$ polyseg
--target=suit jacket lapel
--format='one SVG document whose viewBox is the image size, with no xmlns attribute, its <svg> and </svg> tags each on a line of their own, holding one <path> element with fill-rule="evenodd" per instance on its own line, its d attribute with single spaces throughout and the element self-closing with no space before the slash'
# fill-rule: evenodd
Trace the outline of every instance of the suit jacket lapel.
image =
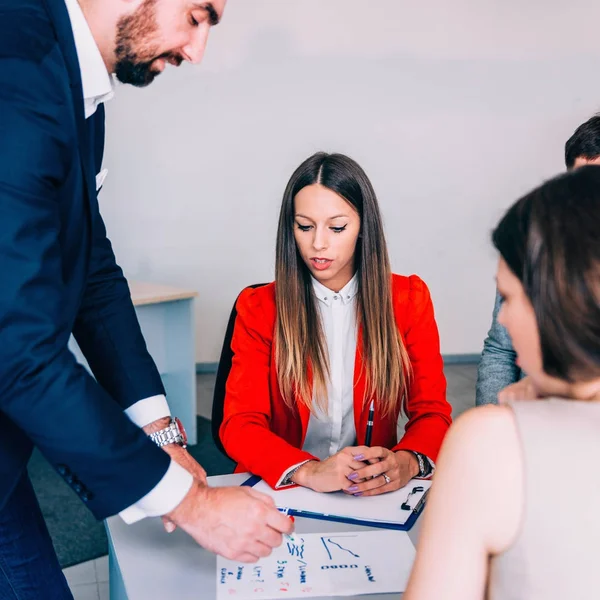
<svg viewBox="0 0 600 600">
<path fill-rule="evenodd" d="M 58 43 L 62 51 L 69 79 L 78 136 L 81 161 L 89 200 L 93 198 L 96 192 L 93 153 L 86 124 L 80 66 L 78 58 L 71 23 L 64 0 L 43 0 L 52 19 Z"/>
</svg>

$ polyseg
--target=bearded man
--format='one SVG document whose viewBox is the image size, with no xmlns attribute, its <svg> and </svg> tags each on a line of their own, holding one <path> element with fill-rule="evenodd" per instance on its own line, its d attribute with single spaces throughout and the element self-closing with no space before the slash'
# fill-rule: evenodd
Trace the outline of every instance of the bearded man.
<svg viewBox="0 0 600 600">
<path fill-rule="evenodd" d="M 97 193 L 105 174 L 101 170 L 104 141 L 104 103 L 113 96 L 113 75 L 126 85 L 147 86 L 168 64 L 199 63 L 211 28 L 220 21 L 227 0 L 0 0 L 0 589 L 0 598 L 59 600 L 71 597 L 25 468 L 35 445 L 99 520 L 118 513 L 129 523 L 145 517 L 162 516 L 168 531 L 180 527 L 207 549 L 241 561 L 254 561 L 269 554 L 291 528 L 291 521 L 277 511 L 271 499 L 246 488 L 209 488 L 204 471 L 185 450 L 185 432 L 176 416 L 171 416 L 160 376 L 145 346 L 123 273 L 117 264 L 98 208 Z M 67 346 L 73 333 L 95 376 L 79 366 Z"/>
</svg>

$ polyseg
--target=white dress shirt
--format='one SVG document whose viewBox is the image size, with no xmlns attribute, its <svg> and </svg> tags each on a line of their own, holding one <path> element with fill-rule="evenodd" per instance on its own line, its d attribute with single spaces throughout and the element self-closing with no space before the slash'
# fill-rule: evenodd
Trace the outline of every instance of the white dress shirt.
<svg viewBox="0 0 600 600">
<path fill-rule="evenodd" d="M 109 100 L 114 96 L 114 82 L 107 70 L 82 10 L 77 0 L 65 0 L 71 23 L 80 67 L 86 120 L 94 114 L 99 104 Z M 174 509 L 183 499 L 191 487 L 193 480 L 192 475 L 172 460 L 166 473 L 156 486 L 145 496 L 136 503 L 122 511 L 119 515 L 128 523 L 132 523 L 145 517 L 162 515 Z M 164 394 L 141 399 L 125 410 L 125 414 L 138 426 L 142 427 L 158 419 L 170 416 L 170 410 Z M 96 176 L 96 188 L 100 188 L 106 176 L 107 170 L 105 169 Z"/>
<path fill-rule="evenodd" d="M 358 289 L 356 274 L 349 283 L 337 294 L 313 279 L 313 287 L 316 297 L 325 339 L 330 369 L 330 376 L 327 388 L 328 400 L 326 410 L 321 410 L 314 399 L 315 413 L 310 416 L 303 449 L 323 460 L 335 454 L 344 448 L 355 444 L 356 436 L 354 417 L 354 373 L 357 338 L 356 307 L 356 296 Z"/>
<path fill-rule="evenodd" d="M 356 434 L 354 416 L 354 373 L 357 341 L 356 296 L 359 288 L 356 273 L 348 284 L 337 293 L 327 288 L 312 277 L 312 281 L 322 325 L 329 365 L 330 375 L 327 387 L 327 407 L 325 411 L 319 408 L 314 397 L 315 412 L 310 415 L 306 436 L 302 449 L 323 460 L 356 443 Z M 300 463 L 287 469 L 278 482 L 279 487 L 289 472 L 304 463 Z"/>
<path fill-rule="evenodd" d="M 75 44 L 80 68 L 84 100 L 85 115 L 86 119 L 94 114 L 98 105 L 111 99 L 114 95 L 114 80 L 108 73 L 101 55 L 82 10 L 77 0 L 65 0 L 73 31 Z"/>
<path fill-rule="evenodd" d="M 344 448 L 356 444 L 356 433 L 354 415 L 354 374 L 358 332 L 356 314 L 356 297 L 358 290 L 357 274 L 339 293 L 331 291 L 312 277 L 313 288 L 318 302 L 318 307 L 325 338 L 330 370 L 330 380 L 327 387 L 328 401 L 327 411 L 323 412 L 313 400 L 316 411 L 310 415 L 303 450 L 323 460 L 337 453 Z M 307 461 L 294 465 L 285 471 L 275 487 L 281 487 L 289 473 Z M 436 465 L 428 458 L 433 470 Z"/>
</svg>

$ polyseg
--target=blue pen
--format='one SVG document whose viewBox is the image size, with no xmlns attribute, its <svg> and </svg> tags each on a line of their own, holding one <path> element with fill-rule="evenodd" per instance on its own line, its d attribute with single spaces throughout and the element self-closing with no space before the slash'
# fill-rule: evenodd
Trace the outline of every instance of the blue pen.
<svg viewBox="0 0 600 600">
<path fill-rule="evenodd" d="M 289 508 L 279 508 L 278 506 L 278 510 L 282 513 L 286 515 L 294 524 L 295 520 L 293 516 L 289 515 Z M 285 537 L 287 541 L 294 543 L 296 542 L 296 540 L 292 534 L 284 534 L 284 538 Z"/>
</svg>

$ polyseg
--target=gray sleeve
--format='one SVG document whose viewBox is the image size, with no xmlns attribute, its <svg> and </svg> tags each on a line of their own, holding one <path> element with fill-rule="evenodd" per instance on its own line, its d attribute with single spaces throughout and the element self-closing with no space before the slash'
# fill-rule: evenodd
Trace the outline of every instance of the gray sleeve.
<svg viewBox="0 0 600 600">
<path fill-rule="evenodd" d="M 521 375 L 521 370 L 516 364 L 516 355 L 507 331 L 497 320 L 502 300 L 497 292 L 493 315 L 492 325 L 484 342 L 484 346 L 478 369 L 478 374 L 476 388 L 476 405 L 497 403 L 497 396 L 500 391 L 509 385 L 519 380 Z"/>
</svg>

